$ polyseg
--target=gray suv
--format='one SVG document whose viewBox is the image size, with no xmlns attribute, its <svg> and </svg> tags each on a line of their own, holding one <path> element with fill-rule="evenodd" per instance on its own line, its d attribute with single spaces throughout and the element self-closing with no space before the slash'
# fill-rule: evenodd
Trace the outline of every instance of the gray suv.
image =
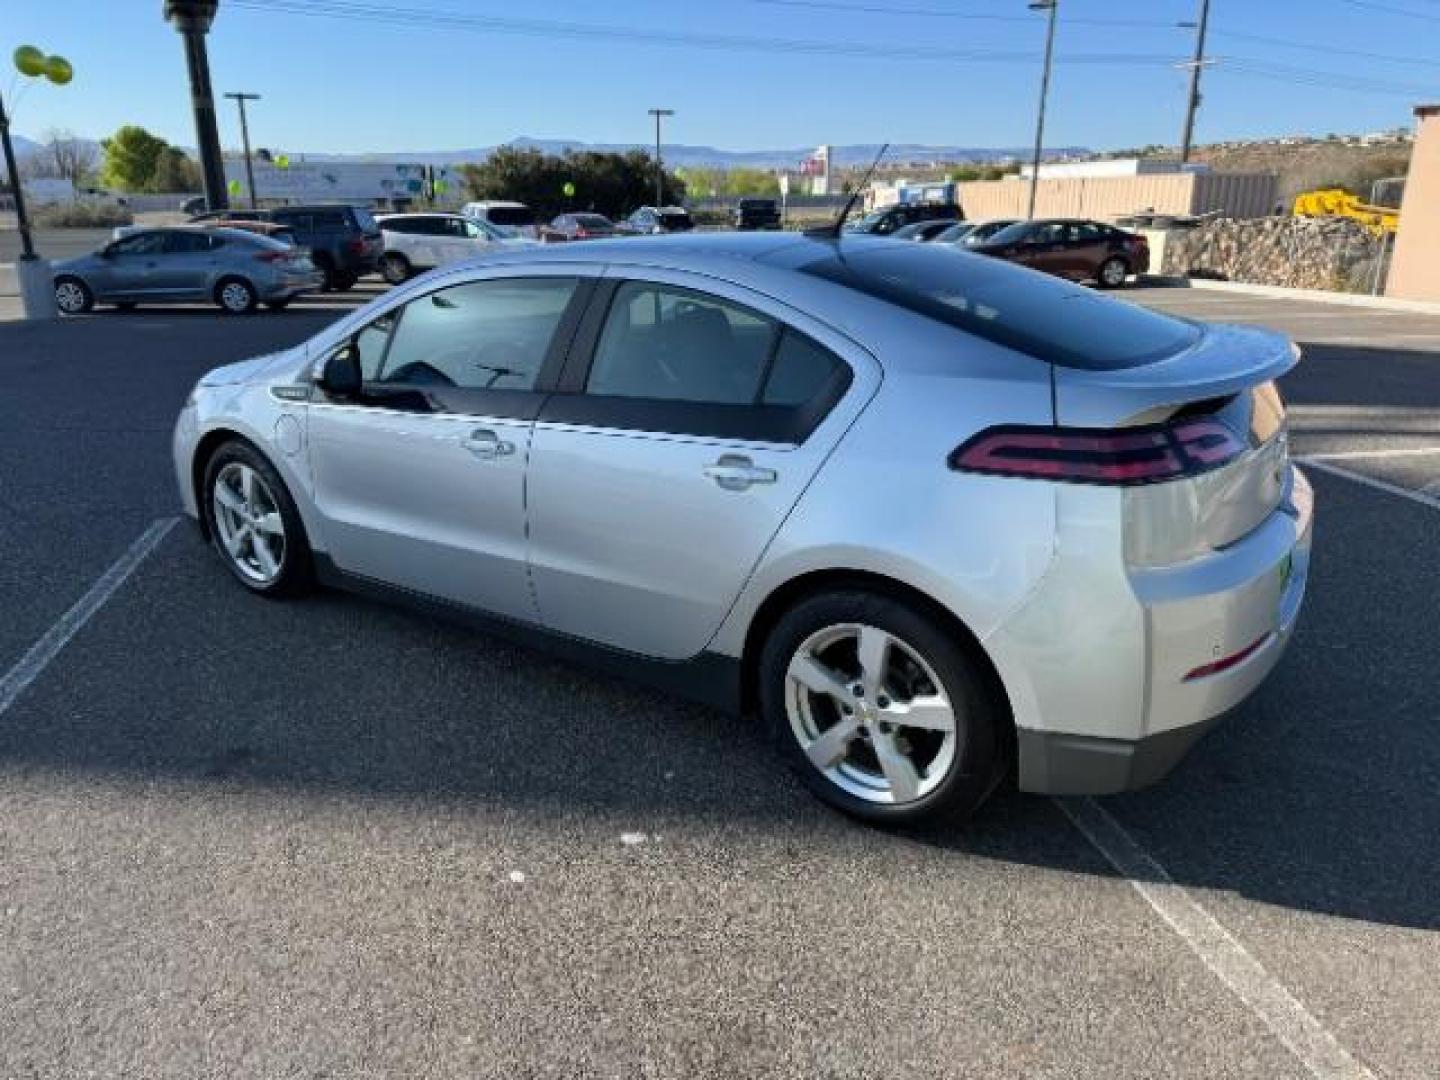
<svg viewBox="0 0 1440 1080">
<path fill-rule="evenodd" d="M 324 288 L 329 291 L 345 291 L 351 288 L 359 277 L 378 271 L 384 247 L 380 228 L 368 208 L 344 205 L 284 206 L 270 212 L 269 220 L 286 227 L 292 232 L 298 245 L 309 249 L 314 262 L 324 276 Z"/>
</svg>

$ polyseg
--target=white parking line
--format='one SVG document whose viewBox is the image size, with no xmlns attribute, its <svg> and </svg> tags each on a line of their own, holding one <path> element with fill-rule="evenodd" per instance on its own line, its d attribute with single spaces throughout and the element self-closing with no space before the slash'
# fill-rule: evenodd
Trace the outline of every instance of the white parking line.
<svg viewBox="0 0 1440 1080">
<path fill-rule="evenodd" d="M 1432 509 L 1440 510 L 1440 497 L 1435 497 L 1420 491 L 1409 489 L 1387 481 L 1357 473 L 1333 464 L 1325 460 L 1305 456 L 1297 458 L 1300 463 L 1390 494 L 1396 495 Z"/>
<path fill-rule="evenodd" d="M 1060 809 L 1217 977 L 1253 1012 L 1318 1080 L 1374 1080 L 1374 1074 L 1342 1047 L 1332 1034 L 1212 916 L 1107 812 L 1089 798 L 1055 799 Z"/>
<path fill-rule="evenodd" d="M 0 680 L 0 715 L 4 714 L 14 702 L 33 682 L 164 538 L 179 518 L 169 517 L 154 521 L 140 536 L 94 583 L 86 593 L 47 630 Z"/>
</svg>

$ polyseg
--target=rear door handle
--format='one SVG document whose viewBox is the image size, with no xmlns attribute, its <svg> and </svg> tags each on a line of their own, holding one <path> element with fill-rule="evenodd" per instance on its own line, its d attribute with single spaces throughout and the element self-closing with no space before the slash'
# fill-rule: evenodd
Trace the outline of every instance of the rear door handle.
<svg viewBox="0 0 1440 1080">
<path fill-rule="evenodd" d="M 494 430 L 487 429 L 477 429 L 460 441 L 462 447 L 478 458 L 487 460 L 512 454 L 516 448 L 513 443 L 501 439 Z"/>
<path fill-rule="evenodd" d="M 755 466 L 749 458 L 743 455 L 727 454 L 721 456 L 718 461 L 704 469 L 704 474 L 725 490 L 744 491 L 754 484 L 765 484 L 774 483 L 777 479 L 777 473 L 771 469 Z"/>
</svg>

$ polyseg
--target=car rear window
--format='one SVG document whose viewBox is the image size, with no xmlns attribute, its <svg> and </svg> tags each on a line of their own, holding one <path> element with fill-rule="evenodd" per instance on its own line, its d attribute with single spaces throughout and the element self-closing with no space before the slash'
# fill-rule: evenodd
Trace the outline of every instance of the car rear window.
<svg viewBox="0 0 1440 1080">
<path fill-rule="evenodd" d="M 369 209 L 356 207 L 350 209 L 361 231 L 368 233 L 377 232 L 379 227 Z"/>
<path fill-rule="evenodd" d="M 1103 296 L 1067 282 L 985 257 L 913 244 L 845 245 L 797 269 L 947 324 L 978 337 L 1064 367 L 1095 370 L 1113 370 L 1140 366 L 1184 349 L 1197 339 L 1200 331 L 1190 323 Z"/>
<path fill-rule="evenodd" d="M 523 207 L 490 207 L 485 212 L 486 218 L 492 223 L 504 226 L 528 226 L 534 223 L 534 215 L 532 211 Z"/>
<path fill-rule="evenodd" d="M 614 226 L 608 219 L 598 214 L 581 213 L 573 215 L 573 220 L 587 229 L 609 229 Z"/>
</svg>

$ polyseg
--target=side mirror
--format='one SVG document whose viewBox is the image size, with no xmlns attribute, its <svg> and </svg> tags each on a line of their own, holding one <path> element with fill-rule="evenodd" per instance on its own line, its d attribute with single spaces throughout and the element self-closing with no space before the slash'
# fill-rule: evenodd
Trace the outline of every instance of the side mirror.
<svg viewBox="0 0 1440 1080">
<path fill-rule="evenodd" d="M 363 383 L 358 351 L 354 344 L 347 344 L 331 354 L 325 362 L 318 384 L 326 393 L 339 398 L 354 399 L 361 395 Z"/>
</svg>

